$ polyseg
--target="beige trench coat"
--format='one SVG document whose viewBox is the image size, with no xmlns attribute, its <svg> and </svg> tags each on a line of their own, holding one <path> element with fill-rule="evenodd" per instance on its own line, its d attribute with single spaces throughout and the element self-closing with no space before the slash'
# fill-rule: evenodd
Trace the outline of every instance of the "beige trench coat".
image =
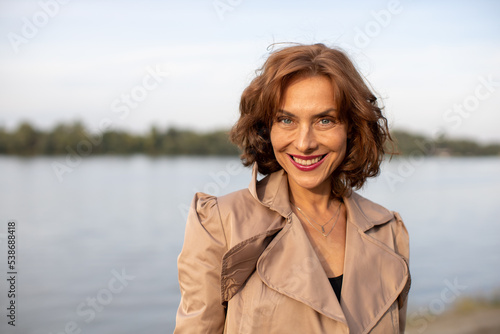
<svg viewBox="0 0 500 334">
<path fill-rule="evenodd" d="M 184 245 L 178 260 L 179 279 L 182 298 L 177 313 L 175 334 L 197 333 L 264 334 L 287 333 L 404 333 L 407 297 L 410 284 L 408 234 L 400 216 L 354 193 L 344 199 L 347 212 L 347 224 L 344 275 L 340 304 L 299 220 L 291 210 L 288 197 L 288 179 L 283 171 L 275 172 L 257 183 L 257 171 L 254 165 L 254 176 L 249 188 L 219 198 L 199 193 L 194 198 L 187 222 Z"/>
</svg>

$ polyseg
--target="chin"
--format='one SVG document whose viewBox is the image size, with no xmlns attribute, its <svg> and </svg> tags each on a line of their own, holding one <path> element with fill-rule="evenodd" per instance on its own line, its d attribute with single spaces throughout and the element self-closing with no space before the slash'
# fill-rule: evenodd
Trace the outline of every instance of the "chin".
<svg viewBox="0 0 500 334">
<path fill-rule="evenodd" d="M 288 174 L 289 178 L 289 181 L 291 181 L 302 188 L 310 190 L 313 190 L 323 186 L 328 183 L 329 185 L 330 181 L 330 178 L 323 178 L 319 179 L 314 177 L 294 177 L 294 175 L 292 175 Z"/>
</svg>

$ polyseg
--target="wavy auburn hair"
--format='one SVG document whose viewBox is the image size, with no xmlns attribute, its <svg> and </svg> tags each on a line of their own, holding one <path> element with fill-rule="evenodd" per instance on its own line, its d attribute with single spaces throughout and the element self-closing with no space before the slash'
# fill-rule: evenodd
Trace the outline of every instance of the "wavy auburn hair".
<svg viewBox="0 0 500 334">
<path fill-rule="evenodd" d="M 335 196 L 340 197 L 346 195 L 351 188 L 360 189 L 368 177 L 373 177 L 379 174 L 382 160 L 386 150 L 385 145 L 386 140 L 393 141 L 389 133 L 387 121 L 377 103 L 377 99 L 371 91 L 346 54 L 338 49 L 330 48 L 322 44 L 313 45 L 296 45 L 278 50 L 271 54 L 250 84 L 243 92 L 240 103 L 240 117 L 230 132 L 230 140 L 242 149 L 241 159 L 245 167 L 257 162 L 260 173 L 266 175 L 282 169 L 275 157 L 270 138 L 270 130 L 277 112 L 283 104 L 284 91 L 293 79 L 314 76 L 326 76 L 331 80 L 341 121 L 347 122 L 348 130 L 347 148 L 345 158 L 332 175 L 332 190 Z"/>
</svg>

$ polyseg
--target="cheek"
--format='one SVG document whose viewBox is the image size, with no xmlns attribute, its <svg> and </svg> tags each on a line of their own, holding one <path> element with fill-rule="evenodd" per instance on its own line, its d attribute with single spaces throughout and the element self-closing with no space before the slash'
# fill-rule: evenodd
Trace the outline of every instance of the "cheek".
<svg viewBox="0 0 500 334">
<path fill-rule="evenodd" d="M 343 137 L 342 135 L 340 139 L 339 137 L 339 145 L 338 143 L 340 150 L 345 151 L 346 151 L 347 145 L 347 137 L 345 134 Z"/>
<path fill-rule="evenodd" d="M 343 139 L 340 144 L 339 151 L 341 152 L 340 156 L 341 160 L 344 160 L 347 154 L 347 137 L 343 138 Z"/>
<path fill-rule="evenodd" d="M 336 131 L 334 132 L 329 132 L 321 135 L 321 137 L 318 137 L 318 141 L 326 148 L 332 151 L 341 153 L 345 151 L 347 146 L 347 134 L 343 131 Z"/>
<path fill-rule="evenodd" d="M 271 128 L 270 136 L 271 144 L 275 152 L 280 151 L 283 147 L 284 146 L 283 135 L 279 132 L 281 132 L 278 128 L 274 127 Z"/>
<path fill-rule="evenodd" d="M 341 130 L 337 132 L 334 140 L 332 144 L 336 146 L 338 150 L 338 151 L 345 152 L 347 148 L 347 130 L 346 126 L 344 126 L 338 130 Z"/>
<path fill-rule="evenodd" d="M 342 158 L 346 155 L 347 149 L 347 142 L 346 138 L 344 138 L 339 142 L 338 147 L 338 151 L 341 153 L 342 157 Z"/>
</svg>

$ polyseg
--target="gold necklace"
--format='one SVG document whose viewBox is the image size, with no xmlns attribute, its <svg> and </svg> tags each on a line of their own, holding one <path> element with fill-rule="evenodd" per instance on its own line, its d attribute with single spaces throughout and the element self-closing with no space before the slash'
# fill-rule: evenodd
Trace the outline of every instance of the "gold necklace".
<svg viewBox="0 0 500 334">
<path fill-rule="evenodd" d="M 340 213 L 340 208 L 342 204 L 342 202 L 340 202 L 336 215 L 336 219 L 329 232 L 325 234 L 325 231 L 324 226 L 328 224 L 333 218 L 335 215 L 330 218 L 326 223 L 322 225 L 318 223 L 311 218 L 310 219 L 319 226 L 321 227 L 321 231 L 315 226 L 310 221 L 308 216 L 297 206 L 290 202 L 304 217 L 311 226 L 325 237 L 327 237 L 333 230 L 338 221 L 338 220 Z"/>
</svg>

